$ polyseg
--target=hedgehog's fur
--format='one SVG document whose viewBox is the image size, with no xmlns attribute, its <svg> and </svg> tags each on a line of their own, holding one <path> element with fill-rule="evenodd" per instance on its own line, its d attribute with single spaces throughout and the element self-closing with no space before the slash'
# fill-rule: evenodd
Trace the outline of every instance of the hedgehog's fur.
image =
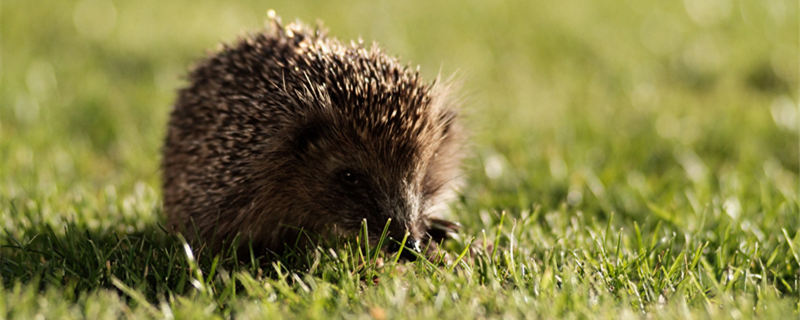
<svg viewBox="0 0 800 320">
<path fill-rule="evenodd" d="M 225 46 L 197 65 L 189 76 L 189 85 L 180 91 L 169 121 L 163 161 L 164 205 L 170 227 L 193 241 L 215 247 L 239 235 L 240 243 L 252 243 L 276 252 L 295 243 L 302 229 L 306 234 L 338 237 L 356 234 L 365 219 L 373 242 L 391 217 L 389 235 L 400 240 L 408 231 L 409 239 L 421 240 L 442 238 L 442 220 L 435 218 L 458 181 L 461 153 L 461 131 L 445 86 L 424 82 L 418 74 L 384 53 L 374 45 L 368 50 L 359 43 L 344 44 L 320 31 L 297 23 L 284 27 L 274 19 L 270 30 L 250 35 L 231 46 Z"/>
</svg>

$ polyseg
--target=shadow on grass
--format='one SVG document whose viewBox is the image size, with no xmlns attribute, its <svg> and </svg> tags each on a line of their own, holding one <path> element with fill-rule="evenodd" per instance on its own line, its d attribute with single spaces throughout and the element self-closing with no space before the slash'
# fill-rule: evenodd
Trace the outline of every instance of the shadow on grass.
<svg viewBox="0 0 800 320">
<path fill-rule="evenodd" d="M 0 276 L 3 286 L 9 287 L 17 283 L 38 285 L 41 290 L 51 285 L 68 289 L 64 292 L 72 291 L 76 297 L 82 292 L 100 288 L 119 289 L 112 283 L 115 278 L 127 286 L 139 290 L 152 302 L 171 294 L 184 294 L 191 290 L 193 277 L 192 264 L 184 248 L 184 242 L 177 236 L 170 234 L 160 225 L 152 225 L 141 231 L 130 233 L 92 230 L 69 222 L 62 230 L 56 230 L 51 226 L 40 226 L 20 233 L 31 236 L 18 237 L 7 233 L 0 236 Z M 258 276 L 275 277 L 275 269 L 267 266 L 276 261 L 289 270 L 301 270 L 306 268 L 309 257 L 294 250 L 280 255 L 273 253 L 255 254 L 252 249 L 235 250 L 233 245 L 230 249 L 215 255 L 201 248 L 192 250 L 200 270 L 213 270 L 207 275 L 210 279 L 215 271 L 224 270 L 230 272 L 245 271 Z"/>
</svg>

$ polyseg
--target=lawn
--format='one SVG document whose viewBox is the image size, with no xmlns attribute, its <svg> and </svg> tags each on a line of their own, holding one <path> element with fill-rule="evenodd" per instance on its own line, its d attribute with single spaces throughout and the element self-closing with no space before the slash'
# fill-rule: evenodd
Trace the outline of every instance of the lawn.
<svg viewBox="0 0 800 320">
<path fill-rule="evenodd" d="M 800 318 L 800 143 L 798 2 L 793 0 L 567 1 L 261 1 L 40 1 L 0 0 L 0 228 L 0 318 L 282 318 L 611 318 Z M 322 21 L 336 38 L 372 41 L 420 68 L 425 77 L 455 74 L 462 84 L 463 116 L 471 135 L 466 171 L 467 183 L 451 210 L 451 217 L 463 223 L 460 238 L 446 242 L 451 262 L 396 262 L 394 257 L 353 243 L 278 258 L 227 252 L 217 256 L 187 247 L 163 228 L 159 160 L 168 111 L 188 67 L 220 43 L 264 26 L 268 9 L 275 9 L 285 20 Z"/>
</svg>

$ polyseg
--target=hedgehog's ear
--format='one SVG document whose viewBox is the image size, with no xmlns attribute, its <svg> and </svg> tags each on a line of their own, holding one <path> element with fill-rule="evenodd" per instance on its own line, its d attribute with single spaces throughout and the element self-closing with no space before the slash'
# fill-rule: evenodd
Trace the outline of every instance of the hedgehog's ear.
<svg viewBox="0 0 800 320">
<path fill-rule="evenodd" d="M 324 127 L 321 123 L 312 121 L 304 124 L 297 128 L 292 135 L 291 144 L 295 152 L 299 154 L 304 154 L 313 148 L 318 147 L 320 139 L 321 139 L 324 133 Z"/>
</svg>

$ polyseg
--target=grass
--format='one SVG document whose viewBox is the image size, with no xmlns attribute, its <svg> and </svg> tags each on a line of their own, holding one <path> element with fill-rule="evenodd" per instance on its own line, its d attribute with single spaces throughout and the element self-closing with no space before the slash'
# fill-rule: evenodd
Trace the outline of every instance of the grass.
<svg viewBox="0 0 800 320">
<path fill-rule="evenodd" d="M 7 1 L 1 1 L 0 178 L 0 318 L 168 318 L 269 318 L 273 317 L 338 318 L 796 318 L 800 317 L 800 154 L 798 103 L 798 6 L 796 1 L 509 1 L 299 2 L 295 1 L 216 3 L 208 1 Z M 231 252 L 216 256 L 185 248 L 181 240 L 164 232 L 159 185 L 159 153 L 169 106 L 188 66 L 219 42 L 262 26 L 271 7 L 287 20 L 323 21 L 338 38 L 380 41 L 388 50 L 420 65 L 426 77 L 457 72 L 464 83 L 465 116 L 473 135 L 465 189 L 451 212 L 464 226 L 460 239 L 446 243 L 453 262 L 395 262 L 394 257 L 353 243 L 273 260 L 254 253 L 243 257 Z"/>
</svg>

